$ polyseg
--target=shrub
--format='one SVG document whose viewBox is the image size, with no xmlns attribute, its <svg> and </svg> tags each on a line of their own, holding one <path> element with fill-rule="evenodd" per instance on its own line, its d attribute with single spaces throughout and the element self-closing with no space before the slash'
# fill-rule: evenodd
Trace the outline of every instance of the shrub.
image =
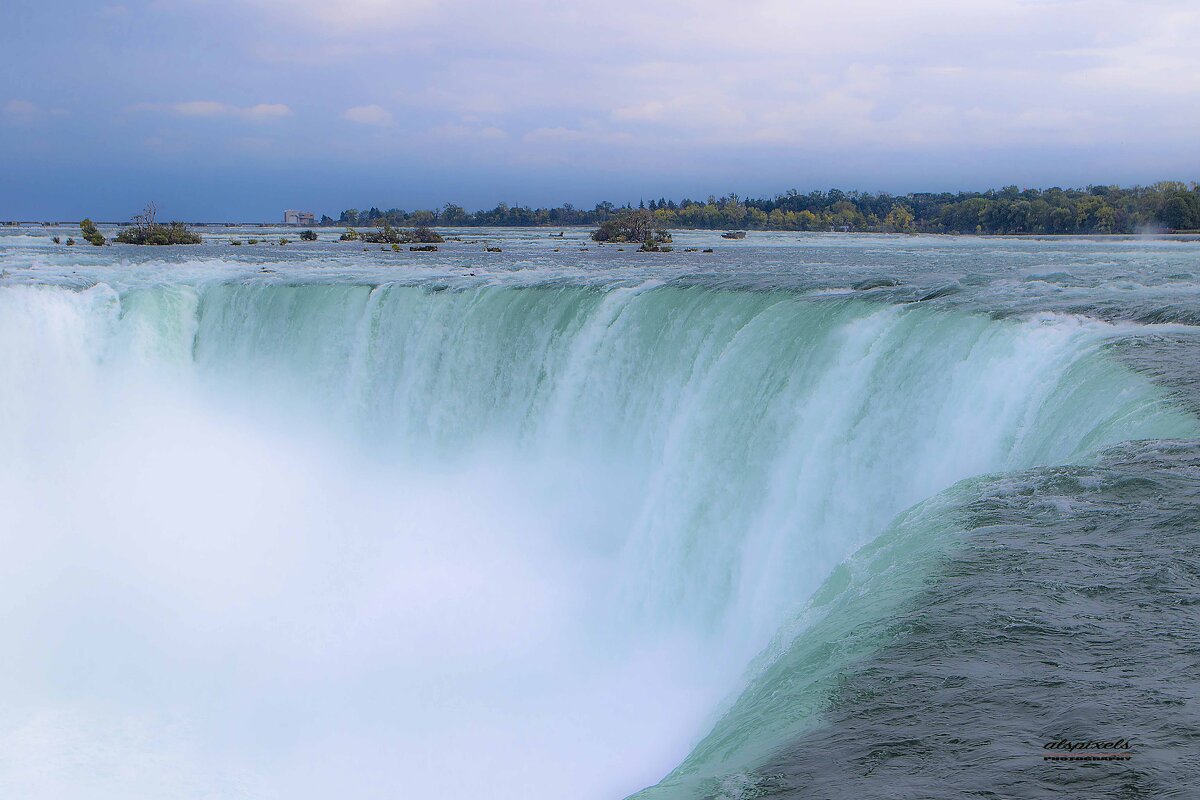
<svg viewBox="0 0 1200 800">
<path fill-rule="evenodd" d="M 285 237 L 281 237 L 278 241 L 279 245 L 285 245 L 289 244 L 289 240 Z"/>
<path fill-rule="evenodd" d="M 314 231 L 310 230 L 304 230 L 299 235 L 300 240 L 307 241 L 316 241 L 318 237 Z"/>
<path fill-rule="evenodd" d="M 68 246 L 74 246 L 76 243 L 74 239 L 69 237 L 68 238 L 65 244 Z"/>
<path fill-rule="evenodd" d="M 390 225 L 385 219 L 382 225 L 377 232 L 367 232 L 359 233 L 358 236 L 362 241 L 377 244 L 389 244 L 401 242 L 398 232 L 390 226 Z"/>
<path fill-rule="evenodd" d="M 98 230 L 96 226 L 90 218 L 86 218 L 80 222 L 81 231 L 84 240 L 95 246 L 101 246 L 105 244 L 105 238 Z"/>
<path fill-rule="evenodd" d="M 340 235 L 339 240 L 342 241 L 353 241 L 358 240 L 361 238 L 358 232 L 353 228 L 347 228 L 347 230 Z"/>
<path fill-rule="evenodd" d="M 388 221 L 384 219 L 381 226 L 377 232 L 366 232 L 359 234 L 363 241 L 376 244 L 399 244 L 408 243 L 412 241 L 411 235 L 406 231 L 399 230 L 392 227 Z"/>
<path fill-rule="evenodd" d="M 157 206 L 152 203 L 147 205 L 143 213 L 135 216 L 132 224 L 119 232 L 114 241 L 125 244 L 144 245 L 167 245 L 198 244 L 202 241 L 200 236 L 186 227 L 182 222 L 173 222 L 164 225 L 156 221 Z"/>
<path fill-rule="evenodd" d="M 366 232 L 355 235 L 364 241 L 377 244 L 439 243 L 446 241 L 441 235 L 427 226 L 419 226 L 412 230 L 393 228 L 385 218 L 380 228 L 374 232 Z"/>
<path fill-rule="evenodd" d="M 445 240 L 441 235 L 427 226 L 419 226 L 414 229 L 410 235 L 412 241 L 423 243 L 443 243 Z"/>
<path fill-rule="evenodd" d="M 237 239 L 232 239 L 234 240 L 231 240 L 230 244 L 234 246 L 239 246 L 243 245 L 241 241 Z"/>
<path fill-rule="evenodd" d="M 591 238 L 598 242 L 644 243 L 650 242 L 655 246 L 673 241 L 670 233 L 661 227 L 655 219 L 653 214 L 647 210 L 625 210 L 602 222 L 598 229 L 591 234 Z"/>
<path fill-rule="evenodd" d="M 59 236 L 54 236 L 53 235 L 52 240 L 54 244 L 60 244 L 61 242 L 61 237 Z"/>
<path fill-rule="evenodd" d="M 158 224 L 149 229 L 127 228 L 123 230 L 115 237 L 114 241 L 125 244 L 162 246 L 169 245 L 198 244 L 202 241 L 200 236 L 187 228 L 183 223 L 173 222 L 166 225 Z"/>
</svg>

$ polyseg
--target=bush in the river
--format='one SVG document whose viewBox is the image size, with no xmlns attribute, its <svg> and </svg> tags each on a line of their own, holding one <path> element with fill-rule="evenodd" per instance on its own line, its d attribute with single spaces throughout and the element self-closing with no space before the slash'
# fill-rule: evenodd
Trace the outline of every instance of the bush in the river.
<svg viewBox="0 0 1200 800">
<path fill-rule="evenodd" d="M 234 240 L 231 240 L 230 244 L 234 246 L 239 246 L 243 245 L 241 241 L 237 239 L 232 239 Z"/>
<path fill-rule="evenodd" d="M 439 243 L 446 241 L 441 235 L 427 226 L 419 226 L 412 230 L 393 228 L 385 218 L 377 231 L 357 234 L 364 241 L 379 244 Z"/>
<path fill-rule="evenodd" d="M 156 222 L 157 207 L 152 203 L 147 205 L 143 213 L 135 216 L 132 224 L 119 232 L 114 241 L 124 244 L 145 245 L 166 245 L 199 244 L 202 240 L 200 236 L 189 229 L 182 222 L 172 222 L 166 225 Z"/>
<path fill-rule="evenodd" d="M 61 242 L 61 237 L 59 236 L 54 236 L 53 235 L 52 240 L 54 244 L 60 244 Z"/>
<path fill-rule="evenodd" d="M 672 242 L 671 234 L 660 226 L 652 213 L 645 209 L 631 210 L 622 210 L 609 219 L 601 223 L 598 229 L 590 235 L 593 240 L 599 242 L 643 243 L 650 242 L 655 246 Z"/>
<path fill-rule="evenodd" d="M 347 230 L 340 235 L 339 240 L 342 241 L 353 241 L 358 240 L 361 238 L 358 232 L 352 228 L 347 228 Z"/>
<path fill-rule="evenodd" d="M 436 252 L 439 248 L 435 245 L 430 244 L 426 245 L 411 246 L 409 249 L 410 251 L 419 252 Z"/>
<path fill-rule="evenodd" d="M 80 222 L 81 231 L 84 240 L 95 246 L 101 246 L 105 244 L 105 238 L 99 231 L 93 221 L 89 218 L 86 218 Z"/>
<path fill-rule="evenodd" d="M 251 245 L 255 245 L 259 243 L 259 239 L 251 238 L 247 240 L 247 244 Z"/>
<path fill-rule="evenodd" d="M 314 231 L 310 230 L 306 230 L 299 233 L 299 238 L 304 241 L 316 241 L 318 237 Z"/>
<path fill-rule="evenodd" d="M 445 240 L 441 235 L 427 226 L 419 226 L 414 229 L 410 235 L 412 241 L 423 243 L 443 243 Z"/>
<path fill-rule="evenodd" d="M 73 238 L 68 237 L 65 244 L 68 246 L 73 246 L 77 243 L 76 242 Z"/>
<path fill-rule="evenodd" d="M 406 231 L 398 229 L 392 227 L 389 222 L 385 219 L 378 231 L 372 232 L 364 232 L 359 235 L 363 241 L 376 244 L 399 244 L 408 243 L 412 241 L 411 235 Z"/>
<path fill-rule="evenodd" d="M 279 245 L 285 245 L 289 244 L 289 240 L 285 237 L 281 237 L 278 241 Z"/>
<path fill-rule="evenodd" d="M 358 236 L 365 242 L 376 244 L 385 244 L 400 243 L 402 240 L 399 232 L 395 229 L 384 219 L 382 226 L 376 231 L 359 233 Z"/>
</svg>

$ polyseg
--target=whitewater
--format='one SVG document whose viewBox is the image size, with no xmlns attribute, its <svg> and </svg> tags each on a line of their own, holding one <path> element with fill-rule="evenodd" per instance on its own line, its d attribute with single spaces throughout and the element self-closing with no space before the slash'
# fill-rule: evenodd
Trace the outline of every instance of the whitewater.
<svg viewBox="0 0 1200 800">
<path fill-rule="evenodd" d="M 588 243 L 580 230 L 455 231 L 438 253 L 396 253 L 333 241 L 231 247 L 256 231 L 227 228 L 194 248 L 66 247 L 51 244 L 52 229 L 24 228 L 0 232 L 0 787 L 3 797 L 360 798 L 681 798 L 957 796 L 1001 782 L 1032 798 L 1077 777 L 1040 762 L 1042 738 L 1119 727 L 1157 756 L 1087 774 L 1093 797 L 1132 784 L 1168 797 L 1195 774 L 1194 680 L 1152 717 L 1126 690 L 1161 698 L 1160 678 L 1129 665 L 1186 661 L 1195 636 L 1197 482 L 1200 244 L 1173 239 L 1054 240 L 767 234 L 728 244 L 712 233 L 680 233 L 675 253 L 645 254 Z M 1063 670 L 1094 686 L 1090 701 L 1045 676 Z"/>
</svg>

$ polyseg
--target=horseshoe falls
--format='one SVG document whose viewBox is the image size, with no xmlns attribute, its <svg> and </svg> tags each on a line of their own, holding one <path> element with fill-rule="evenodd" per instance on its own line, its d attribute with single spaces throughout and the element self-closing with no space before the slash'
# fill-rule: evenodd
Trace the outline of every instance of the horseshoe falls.
<svg viewBox="0 0 1200 800">
<path fill-rule="evenodd" d="M 0 633 L 0 793 L 7 797 L 356 798 L 683 798 L 961 796 L 1002 779 L 1022 798 L 1071 786 L 1082 774 L 1097 797 L 1125 781 L 1164 797 L 1196 777 L 1193 688 L 1164 689 L 1153 664 L 1185 664 L 1196 643 L 1198 484 L 1196 244 L 1166 240 L 1056 241 L 777 234 L 726 246 L 710 233 L 677 237 L 716 253 L 632 254 L 611 247 L 561 253 L 540 231 L 490 232 L 504 254 L 453 242 L 436 254 L 362 253 L 333 241 L 286 247 L 205 245 L 147 254 L 132 248 L 53 248 L 40 228 L 0 235 Z M 1075 773 L 1041 762 L 1042 742 L 1109 732 L 1136 739 L 1153 758 Z"/>
</svg>

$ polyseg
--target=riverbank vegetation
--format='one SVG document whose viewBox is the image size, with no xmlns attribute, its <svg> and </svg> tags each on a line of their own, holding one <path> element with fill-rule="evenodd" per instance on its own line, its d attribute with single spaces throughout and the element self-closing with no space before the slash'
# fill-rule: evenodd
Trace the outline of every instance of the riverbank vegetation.
<svg viewBox="0 0 1200 800">
<path fill-rule="evenodd" d="M 321 224 L 359 227 L 502 226 L 541 226 L 600 225 L 629 211 L 645 211 L 653 216 L 655 229 L 922 232 L 976 234 L 1099 234 L 1156 231 L 1190 231 L 1200 229 L 1200 184 L 1166 181 L 1143 187 L 1091 186 L 1080 189 L 1021 189 L 1016 186 L 982 192 L 888 194 L 837 190 L 800 193 L 794 190 L 769 198 L 742 198 L 733 194 L 719 198 L 671 200 L 665 198 L 619 207 L 606 201 L 586 210 L 567 204 L 551 209 L 499 204 L 494 209 L 471 212 L 451 203 L 438 210 L 347 210 L 336 220 L 325 216 Z"/>
</svg>

